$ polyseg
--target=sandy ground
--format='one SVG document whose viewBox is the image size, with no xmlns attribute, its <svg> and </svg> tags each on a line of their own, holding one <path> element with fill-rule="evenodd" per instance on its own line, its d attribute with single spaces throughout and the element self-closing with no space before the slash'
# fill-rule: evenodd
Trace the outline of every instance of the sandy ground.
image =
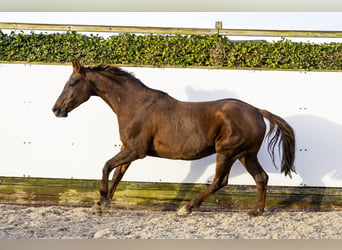
<svg viewBox="0 0 342 250">
<path fill-rule="evenodd" d="M 0 239 L 81 239 L 88 238 L 123 239 L 342 239 L 342 211 L 332 212 L 267 212 L 262 216 L 254 218 L 249 217 L 243 212 L 194 212 L 188 217 L 183 218 L 176 215 L 175 211 L 157 211 L 113 209 L 105 212 L 101 215 L 94 215 L 89 212 L 89 208 L 61 207 L 52 206 L 46 207 L 36 207 L 0 204 Z"/>
</svg>

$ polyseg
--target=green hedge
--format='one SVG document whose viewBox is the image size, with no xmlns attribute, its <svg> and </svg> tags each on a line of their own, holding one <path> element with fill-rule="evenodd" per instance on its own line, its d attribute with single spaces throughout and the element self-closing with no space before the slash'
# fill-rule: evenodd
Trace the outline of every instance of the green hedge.
<svg viewBox="0 0 342 250">
<path fill-rule="evenodd" d="M 39 33 L 24 34 L 23 32 L 6 34 L 0 30 L 0 61 L 38 62 L 53 63 L 65 63 L 75 59 L 81 59 L 83 63 L 90 64 L 108 63 L 112 64 L 158 66 L 162 67 L 167 66 L 185 67 L 204 66 L 231 68 L 255 68 L 280 69 L 327 70 L 342 70 L 342 43 L 330 43 L 318 44 L 298 42 L 283 39 L 275 42 L 257 41 L 232 42 L 226 37 L 212 36 L 186 35 L 146 35 L 124 34 L 114 35 L 106 39 L 100 36 L 88 35 L 73 32 L 48 34 L 44 33 Z"/>
</svg>

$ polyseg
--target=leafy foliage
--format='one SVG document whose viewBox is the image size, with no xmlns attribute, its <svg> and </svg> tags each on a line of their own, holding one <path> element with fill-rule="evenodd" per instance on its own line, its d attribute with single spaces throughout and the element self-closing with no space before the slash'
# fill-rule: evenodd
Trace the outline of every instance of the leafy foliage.
<svg viewBox="0 0 342 250">
<path fill-rule="evenodd" d="M 191 35 L 148 35 L 122 34 L 114 35 L 106 39 L 100 36 L 88 35 L 73 32 L 49 34 L 45 33 L 35 34 L 37 33 L 24 34 L 23 32 L 6 34 L 0 31 L 0 61 L 38 62 L 53 63 L 65 63 L 75 59 L 81 59 L 83 63 L 90 64 L 108 63 L 113 64 L 132 65 L 194 67 L 198 66 L 202 67 L 245 68 L 288 69 L 319 70 L 342 70 L 342 43 L 329 43 L 319 44 L 295 42 L 283 39 L 277 42 L 255 41 L 232 42 L 227 37 Z"/>
</svg>

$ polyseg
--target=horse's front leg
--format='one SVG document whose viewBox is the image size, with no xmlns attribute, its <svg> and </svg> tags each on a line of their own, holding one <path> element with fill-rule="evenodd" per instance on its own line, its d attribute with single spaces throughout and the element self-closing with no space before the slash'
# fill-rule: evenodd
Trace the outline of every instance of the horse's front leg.
<svg viewBox="0 0 342 250">
<path fill-rule="evenodd" d="M 130 163 L 123 165 L 115 169 L 115 171 L 113 175 L 112 182 L 109 189 L 109 196 L 108 196 L 110 200 L 112 200 L 117 187 L 123 176 L 130 165 Z"/>
<path fill-rule="evenodd" d="M 122 178 L 130 165 L 130 161 L 129 163 L 122 165 L 116 168 L 115 169 L 112 179 L 112 182 L 109 189 L 109 193 L 108 197 L 110 201 L 111 200 L 113 199 L 113 196 L 116 190 L 117 186 L 122 179 Z M 122 151 L 126 148 L 124 147 L 126 146 L 122 145 L 121 150 Z"/>
<path fill-rule="evenodd" d="M 116 186 L 122 178 L 124 171 L 121 175 L 116 172 L 113 177 L 113 184 L 111 188 L 111 192 L 109 193 L 108 186 L 108 181 L 110 173 L 114 168 L 121 166 L 120 169 L 121 171 L 122 167 L 126 170 L 130 162 L 134 161 L 138 158 L 136 152 L 132 150 L 125 148 L 112 158 L 106 162 L 103 168 L 102 173 L 102 178 L 100 190 L 100 201 L 95 204 L 92 208 L 92 212 L 95 213 L 101 212 L 104 209 L 111 203 L 112 194 L 111 193 L 115 189 L 114 184 L 114 179 L 116 179 Z"/>
</svg>

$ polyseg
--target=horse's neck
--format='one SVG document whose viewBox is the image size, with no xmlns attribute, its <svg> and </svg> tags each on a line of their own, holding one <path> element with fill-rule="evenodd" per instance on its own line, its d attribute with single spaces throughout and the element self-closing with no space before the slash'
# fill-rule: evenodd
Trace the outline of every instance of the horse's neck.
<svg viewBox="0 0 342 250">
<path fill-rule="evenodd" d="M 139 101 L 148 93 L 150 89 L 141 83 L 128 79 L 125 81 L 118 82 L 105 78 L 96 77 L 93 82 L 94 86 L 97 90 L 97 95 L 101 97 L 112 109 L 117 115 L 125 106 L 130 106 L 130 108 L 134 108 L 134 106 L 139 105 Z"/>
</svg>

